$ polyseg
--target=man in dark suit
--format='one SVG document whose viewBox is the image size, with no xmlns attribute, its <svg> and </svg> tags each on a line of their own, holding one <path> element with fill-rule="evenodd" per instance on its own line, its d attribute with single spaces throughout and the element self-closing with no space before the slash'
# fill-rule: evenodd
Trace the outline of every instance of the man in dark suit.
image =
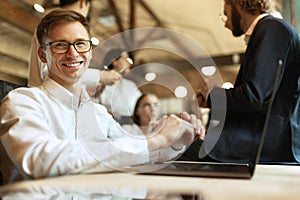
<svg viewBox="0 0 300 200">
<path fill-rule="evenodd" d="M 275 75 L 280 62 L 282 62 L 282 67 L 279 78 L 274 101 L 270 116 L 268 129 L 260 161 L 263 162 L 300 162 L 300 76 L 300 42 L 298 34 L 295 29 L 282 19 L 276 18 L 269 14 L 274 3 L 273 0 L 224 0 L 225 27 L 231 30 L 233 35 L 237 37 L 244 34 L 247 48 L 237 76 L 234 88 L 230 89 L 223 89 L 208 81 L 206 85 L 201 87 L 198 92 L 207 99 L 207 105 L 214 109 L 212 102 L 214 97 L 224 94 L 226 101 L 226 115 L 223 128 L 217 142 L 210 151 L 206 151 L 207 155 L 204 160 L 209 160 L 243 162 L 248 159 L 252 152 L 253 147 L 257 147 L 263 127 L 267 110 L 275 79 Z M 195 142 L 185 153 L 181 159 L 186 159 L 199 160 L 199 151 L 203 144 Z M 211 134 L 208 132 L 207 137 Z"/>
</svg>

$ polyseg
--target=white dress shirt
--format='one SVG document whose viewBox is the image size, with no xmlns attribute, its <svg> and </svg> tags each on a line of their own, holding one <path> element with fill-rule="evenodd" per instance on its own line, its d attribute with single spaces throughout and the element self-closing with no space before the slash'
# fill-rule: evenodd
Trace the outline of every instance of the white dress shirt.
<svg viewBox="0 0 300 200">
<path fill-rule="evenodd" d="M 179 153 L 166 149 L 162 151 L 149 153 L 146 139 L 142 136 L 137 137 L 133 137 L 121 128 L 119 124 L 115 122 L 104 106 L 95 103 L 91 101 L 86 91 L 83 88 L 80 100 L 67 90 L 52 80 L 47 78 L 40 87 L 28 88 L 19 88 L 10 92 L 4 100 L 0 110 L 1 114 L 0 133 L 0 137 L 1 141 L 0 146 L 0 166 L 3 177 L 4 183 L 20 180 L 34 178 L 39 178 L 69 174 L 110 171 L 133 165 L 170 159 Z"/>
<path fill-rule="evenodd" d="M 136 84 L 132 81 L 125 78 L 122 78 L 120 81 L 112 85 L 108 86 L 107 85 L 102 93 L 101 92 L 100 99 L 100 103 L 106 107 L 109 111 L 113 112 L 117 112 L 122 116 L 132 116 L 137 99 L 141 96 L 141 92 L 138 88 Z"/>
<path fill-rule="evenodd" d="M 135 137 L 137 138 L 142 137 L 140 138 L 147 137 L 151 137 L 153 136 L 151 132 L 150 131 L 152 128 L 153 127 L 149 127 L 150 130 L 149 131 L 148 133 L 144 134 L 141 128 L 137 124 L 133 123 L 134 124 L 126 124 L 122 125 L 122 127 L 126 132 L 126 133 L 131 135 L 131 137 Z M 168 152 L 167 153 L 163 153 L 166 155 L 170 155 L 177 156 L 182 153 L 186 150 L 186 146 L 185 145 L 182 149 L 178 150 L 174 150 L 173 148 L 169 147 L 160 152 L 160 153 L 164 152 Z M 160 160 L 167 160 L 168 158 L 164 156 L 163 155 L 160 155 Z"/>
</svg>

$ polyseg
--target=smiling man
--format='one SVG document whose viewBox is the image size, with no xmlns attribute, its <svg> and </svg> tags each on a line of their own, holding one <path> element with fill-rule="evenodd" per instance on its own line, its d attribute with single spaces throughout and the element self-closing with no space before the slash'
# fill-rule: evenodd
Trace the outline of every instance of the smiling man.
<svg viewBox="0 0 300 200">
<path fill-rule="evenodd" d="M 89 25 L 85 17 L 77 12 L 65 10 L 55 10 L 46 15 L 38 25 L 37 35 L 40 46 L 38 52 L 39 57 L 49 68 L 49 75 L 40 86 L 29 88 L 19 88 L 10 92 L 3 101 L 0 111 L 0 165 L 3 178 L 5 183 L 21 180 L 41 178 L 70 174 L 97 172 L 116 170 L 133 165 L 163 161 L 171 159 L 180 154 L 194 139 L 196 135 L 203 134 L 201 122 L 192 115 L 185 115 L 184 121 L 174 115 L 166 116 L 155 130 L 152 138 L 142 137 L 130 137 L 112 117 L 102 105 L 92 102 L 82 83 L 82 77 L 92 57 L 92 53 L 89 29 Z"/>
<path fill-rule="evenodd" d="M 86 86 L 90 96 L 94 96 L 96 93 L 100 94 L 106 85 L 112 85 L 118 81 L 122 77 L 119 73 L 114 70 L 108 71 L 89 68 L 85 73 L 83 78 L 83 82 Z M 32 40 L 31 50 L 28 65 L 29 72 L 28 81 L 28 86 L 31 87 L 39 86 L 45 79 L 48 75 L 48 68 L 46 63 L 41 62 L 39 58 L 37 53 L 38 49 L 38 43 L 36 35 L 36 30 Z M 64 9 L 71 10 L 78 12 L 85 16 L 89 19 L 91 12 L 90 12 L 92 5 L 92 0 L 60 0 L 59 3 L 60 7 Z"/>
<path fill-rule="evenodd" d="M 88 24 L 82 24 L 79 22 L 72 23 L 63 23 L 59 24 L 51 29 L 51 33 L 46 39 L 44 35 L 43 29 L 46 29 L 42 25 L 38 27 L 37 35 L 39 43 L 41 44 L 41 48 L 38 49 L 38 54 L 42 62 L 47 63 L 48 68 L 49 72 L 49 77 L 73 93 L 78 97 L 81 91 L 81 87 L 76 86 L 82 84 L 81 78 L 85 71 L 88 67 L 92 57 L 91 48 L 92 45 L 89 39 L 89 34 L 88 29 L 85 31 L 80 31 L 83 25 L 88 26 Z M 66 30 L 72 30 L 75 31 L 71 34 Z"/>
</svg>

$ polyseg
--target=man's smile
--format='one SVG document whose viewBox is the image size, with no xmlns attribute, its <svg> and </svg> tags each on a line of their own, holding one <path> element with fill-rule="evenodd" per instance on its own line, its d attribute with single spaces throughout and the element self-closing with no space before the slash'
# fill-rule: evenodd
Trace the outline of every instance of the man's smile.
<svg viewBox="0 0 300 200">
<path fill-rule="evenodd" d="M 63 66 L 72 68 L 73 67 L 79 67 L 83 62 L 84 61 L 80 61 L 78 62 L 66 63 L 62 63 Z"/>
</svg>

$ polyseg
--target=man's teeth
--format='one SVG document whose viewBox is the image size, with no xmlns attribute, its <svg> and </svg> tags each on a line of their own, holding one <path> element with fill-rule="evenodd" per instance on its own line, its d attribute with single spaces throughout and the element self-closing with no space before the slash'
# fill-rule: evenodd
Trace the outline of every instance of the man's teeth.
<svg viewBox="0 0 300 200">
<path fill-rule="evenodd" d="M 78 62 L 77 63 L 73 63 L 65 64 L 65 66 L 70 67 L 76 67 L 80 65 L 82 63 Z"/>
</svg>

